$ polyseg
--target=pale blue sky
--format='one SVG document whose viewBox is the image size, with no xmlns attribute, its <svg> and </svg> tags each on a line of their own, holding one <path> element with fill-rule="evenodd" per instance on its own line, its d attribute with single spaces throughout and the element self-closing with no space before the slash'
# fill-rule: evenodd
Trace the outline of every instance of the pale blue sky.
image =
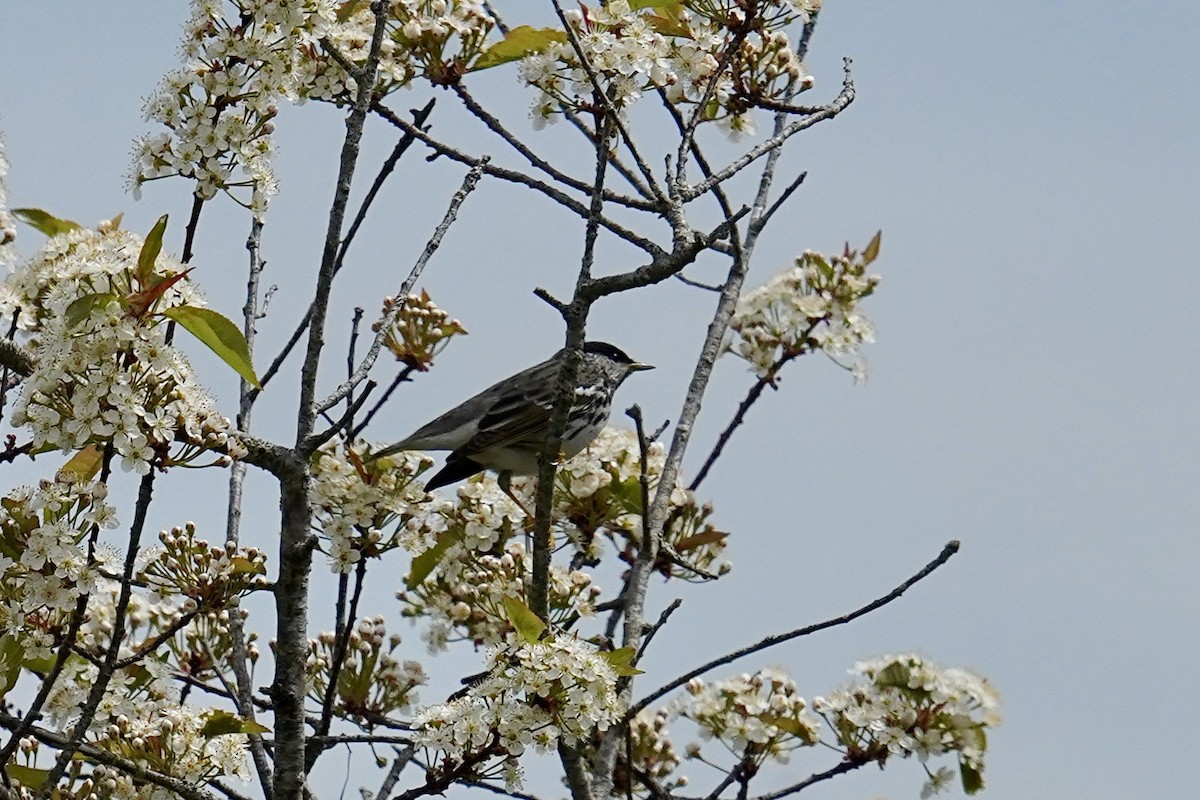
<svg viewBox="0 0 1200 800">
<path fill-rule="evenodd" d="M 845 612 L 892 588 L 957 537 L 963 551 L 938 574 L 872 618 L 737 665 L 785 664 L 809 695 L 834 689 L 856 658 L 909 649 L 987 674 L 1004 695 L 1006 723 L 990 738 L 987 798 L 1189 797 L 1195 756 L 1188 725 L 1197 708 L 1186 678 L 1200 657 L 1200 525 L 1197 338 L 1200 92 L 1200 5 L 1190 2 L 829 3 L 824 9 L 809 61 L 823 98 L 837 91 L 841 56 L 854 56 L 859 99 L 843 116 L 796 139 L 785 164 L 810 176 L 762 247 L 752 281 L 763 281 L 803 248 L 834 250 L 884 230 L 881 288 L 865 307 L 879 329 L 865 386 L 817 359 L 789 368 L 779 393 L 768 393 L 704 490 L 729 531 L 734 572 L 714 587 L 652 587 L 653 612 L 680 594 L 685 604 L 656 642 L 648 689 L 692 664 L 767 634 Z M 0 121 L 10 162 L 9 201 L 89 223 L 124 210 L 128 227 L 146 231 L 160 213 L 172 213 L 175 251 L 187 209 L 185 186 L 154 185 L 137 204 L 122 190 L 131 138 L 144 130 L 139 105 L 174 59 L 185 3 L 9 3 L 0 19 Z M 579 221 L 510 187 L 487 183 L 473 196 L 422 284 L 472 331 L 393 407 L 378 437 L 393 439 L 459 399 L 555 349 L 558 319 L 529 293 L 537 285 L 568 291 L 583 234 Z M 281 285 L 262 330 L 263 353 L 273 353 L 312 283 L 341 132 L 337 112 L 308 105 L 279 119 L 281 194 L 270 212 L 265 243 L 269 281 Z M 338 288 L 329 362 L 339 371 L 350 311 L 396 289 L 462 174 L 456 166 L 404 163 L 354 252 L 356 277 Z M 673 283 L 598 307 L 591 331 L 661 368 L 628 381 L 618 400 L 641 403 L 650 419 L 674 417 L 710 299 Z M 247 222 L 229 202 L 206 208 L 196 264 L 210 303 L 233 317 L 240 306 Z M 864 771 L 807 792 L 811 797 L 915 797 L 922 779 L 917 764 L 899 763 L 882 775 Z M 691 454 L 698 458 L 750 381 L 739 362 L 721 363 Z M 157 526 L 190 518 L 217 525 L 222 475 L 196 476 L 197 493 L 156 507 Z M 295 385 L 280 382 L 258 407 L 263 433 L 287 437 Z M 473 131 L 442 92 L 433 125 L 479 152 L 501 150 Z M 525 93 L 498 73 L 479 85 L 523 129 Z M 269 547 L 275 498 L 266 482 L 254 483 L 263 502 L 246 536 Z M 375 121 L 368 127 L 363 174 L 391 147 L 393 133 Z M 425 653 L 398 620 L 381 572 L 371 590 L 418 658 Z M 233 380 L 200 353 L 194 361 L 227 401 Z M 564 130 L 527 135 L 552 153 L 570 139 Z M 609 247 L 603 268 L 627 269 L 629 252 Z M 830 764 L 797 759 L 791 778 Z M 425 102 L 417 91 L 392 102 L 400 109 Z M 25 228 L 22 249 L 31 253 L 40 237 Z M 688 764 L 697 790 L 711 777 Z"/>
</svg>

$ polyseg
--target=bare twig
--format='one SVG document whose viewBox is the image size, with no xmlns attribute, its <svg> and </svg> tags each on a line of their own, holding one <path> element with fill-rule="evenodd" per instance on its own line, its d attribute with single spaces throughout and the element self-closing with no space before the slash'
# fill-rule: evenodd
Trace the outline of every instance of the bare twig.
<svg viewBox="0 0 1200 800">
<path fill-rule="evenodd" d="M 863 762 L 857 761 L 843 761 L 834 767 L 824 771 L 813 774 L 801 781 L 773 792 L 756 796 L 751 800 L 778 800 L 796 793 L 812 785 L 852 771 L 873 762 L 867 761 Z"/>
<path fill-rule="evenodd" d="M 367 413 L 361 422 L 356 425 L 350 432 L 347 438 L 352 442 L 356 440 L 386 403 L 394 392 L 402 383 L 410 382 L 412 373 L 417 369 L 410 365 L 406 365 L 396 376 L 380 398 Z"/>
<path fill-rule="evenodd" d="M 368 352 L 351 376 L 318 406 L 318 410 L 327 410 L 340 401 L 367 376 L 382 349 L 387 332 L 393 320 L 404 310 L 404 300 L 439 247 L 443 237 L 456 220 L 461 205 L 478 184 L 482 171 L 482 166 L 471 167 L 459 188 L 452 197 L 443 219 L 435 229 L 420 256 L 396 295 L 398 300 L 381 322 Z"/>
<path fill-rule="evenodd" d="M 399 779 L 401 773 L 412 760 L 415 750 L 411 745 L 403 748 L 394 749 L 396 756 L 385 778 L 375 796 L 379 800 L 387 800 Z"/>
<path fill-rule="evenodd" d="M 335 269 L 335 275 L 341 270 L 348 245 L 353 238 L 371 203 L 385 179 L 393 171 L 396 161 L 411 145 L 416 137 L 406 132 L 385 161 L 376 177 L 347 233 L 347 236 L 339 248 L 338 260 Z M 311 303 L 284 346 L 261 377 L 260 382 L 263 387 L 277 374 L 283 363 L 306 332 L 315 306 Z M 414 128 L 420 130 L 431 113 L 434 101 L 432 100 L 421 109 L 412 111 Z M 253 393 L 255 397 L 261 390 L 255 389 Z"/>
<path fill-rule="evenodd" d="M 850 622 L 882 607 L 901 597 L 908 589 L 928 576 L 944 564 L 959 550 L 960 544 L 956 539 L 946 544 L 939 555 L 919 571 L 888 593 L 850 613 L 818 623 L 806 626 L 785 633 L 767 637 L 754 644 L 739 649 L 705 663 L 659 688 L 630 707 L 625 720 L 631 720 L 637 713 L 668 693 L 716 667 L 724 665 L 748 655 L 764 650 L 786 641 Z"/>
<path fill-rule="evenodd" d="M 740 157 L 698 184 L 680 188 L 680 194 L 686 201 L 706 193 L 715 185 L 723 182 L 739 172 L 751 163 L 769 153 L 776 151 L 788 138 L 820 122 L 833 118 L 850 105 L 855 95 L 854 85 L 851 73 L 851 62 L 848 57 L 844 62 L 845 67 L 843 87 L 838 96 L 830 103 L 817 112 L 788 124 L 779 132 L 755 146 Z"/>
<path fill-rule="evenodd" d="M 469 111 L 505 142 L 524 157 L 535 168 L 541 171 L 554 181 L 582 192 L 590 192 L 592 188 L 590 184 L 565 174 L 535 153 L 503 125 L 500 120 L 492 115 L 478 103 L 463 85 L 455 84 L 453 88 Z M 633 209 L 655 213 L 661 210 L 661 204 L 620 194 L 606 189 L 603 194 L 605 200 Z"/>
<path fill-rule="evenodd" d="M 489 164 L 484 157 L 470 156 L 429 136 L 398 116 L 379 102 L 373 106 L 374 111 L 394 125 L 406 131 L 413 131 L 417 138 L 438 154 L 467 165 L 481 167 L 484 174 L 534 189 L 586 221 L 590 217 L 589 206 L 581 202 L 557 188 L 520 172 Z M 656 243 L 615 222 L 607 217 L 602 217 L 597 221 L 606 229 L 653 257 L 660 255 L 663 251 Z"/>
<path fill-rule="evenodd" d="M 651 641 L 659 630 L 663 628 L 670 617 L 682 604 L 682 598 L 676 598 L 662 611 L 657 621 L 647 630 L 636 655 L 631 663 L 635 665 L 639 662 L 647 649 Z"/>
<path fill-rule="evenodd" d="M 253 699 L 243 616 L 239 606 L 233 609 L 229 617 L 230 633 L 230 664 L 234 675 L 235 705 L 240 716 L 255 722 L 256 708 Z M 243 332 L 249 352 L 253 355 L 256 336 L 255 324 L 261 314 L 258 300 L 262 272 L 265 266 L 261 253 L 262 221 L 254 219 L 246 244 L 249 257 L 249 266 L 245 303 L 243 307 Z M 231 465 L 227 514 L 226 541 L 238 542 L 240 538 L 240 524 L 242 513 L 242 499 L 247 465 L 238 459 Z M 252 760 L 265 800 L 272 800 L 272 765 L 261 735 L 253 732 L 247 736 Z M 239 409 L 237 417 L 237 430 L 249 432 L 255 396 L 254 388 L 243 379 L 239 385 Z"/>
<path fill-rule="evenodd" d="M 321 716 L 314 735 L 309 737 L 307 741 L 312 744 L 327 736 L 333 719 L 333 710 L 336 699 L 340 674 L 345 662 L 350 638 L 357 615 L 365 578 L 367 559 L 363 556 L 356 565 L 354 589 L 347 610 L 345 605 L 344 582 L 340 582 L 337 608 L 335 644 L 325 695 L 322 701 Z M 310 747 L 306 759 L 306 769 L 311 769 L 321 751 L 321 747 Z"/>
</svg>

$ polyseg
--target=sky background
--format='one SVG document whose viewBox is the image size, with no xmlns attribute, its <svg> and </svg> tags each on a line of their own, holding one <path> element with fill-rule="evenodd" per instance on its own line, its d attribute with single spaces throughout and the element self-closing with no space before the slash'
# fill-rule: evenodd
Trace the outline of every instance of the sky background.
<svg viewBox="0 0 1200 800">
<path fill-rule="evenodd" d="M 958 538 L 963 551 L 903 599 L 857 623 L 788 644 L 713 675 L 784 664 L 809 696 L 831 691 L 856 659 L 907 650 L 986 674 L 1003 694 L 1005 722 L 989 739 L 986 798 L 1183 797 L 1194 793 L 1191 673 L 1200 657 L 1200 536 L 1197 334 L 1200 92 L 1200 6 L 1193 2 L 832 2 L 823 10 L 808 62 L 821 99 L 837 94 L 842 56 L 853 56 L 858 98 L 845 114 L 794 139 L 782 169 L 809 177 L 762 242 L 750 283 L 763 282 L 805 248 L 833 251 L 884 230 L 880 288 L 864 307 L 879 329 L 865 385 L 817 356 L 787 368 L 780 391 L 765 396 L 702 490 L 730 538 L 731 575 L 711 586 L 652 585 L 650 614 L 681 596 L 685 603 L 654 643 L 646 691 L 696 663 L 767 635 L 847 612 L 890 590 Z M 0 121 L 11 165 L 8 201 L 90 224 L 124 211 L 127 228 L 145 232 L 162 212 L 172 214 L 166 247 L 178 253 L 189 202 L 183 181 L 154 184 L 137 203 L 123 190 L 131 140 L 146 129 L 140 104 L 174 61 L 186 4 L 157 2 L 9 4 L 0 22 Z M 567 295 L 578 263 L 583 223 L 530 194 L 487 180 L 472 197 L 420 284 L 472 332 L 452 345 L 433 372 L 403 390 L 372 433 L 392 440 L 494 381 L 550 354 L 561 342 L 561 320 L 530 293 L 537 285 Z M 314 280 L 341 136 L 339 111 L 311 105 L 283 111 L 278 124 L 281 194 L 272 205 L 265 234 L 266 281 L 279 286 L 260 331 L 260 370 L 289 333 Z M 409 157 L 391 180 L 351 255 L 353 275 L 335 291 L 324 386 L 339 379 L 351 310 L 357 303 L 371 312 L 399 286 L 463 174 L 459 166 Z M 625 384 L 616 408 L 638 401 L 651 421 L 675 417 L 712 302 L 709 296 L 672 282 L 597 306 L 588 332 L 660 367 Z M 194 264 L 211 305 L 234 318 L 241 307 L 248 220 L 232 203 L 220 199 L 206 207 Z M 534 133 L 524 118 L 529 95 L 502 69 L 471 84 L 528 141 L 582 175 L 589 162 L 566 128 Z M 187 490 L 154 507 L 152 524 L 163 528 L 194 518 L 219 538 L 225 475 L 213 471 L 184 479 Z M 899 762 L 882 774 L 866 769 L 804 793 L 813 798 L 915 797 L 924 776 L 916 763 Z M 721 361 L 689 454 L 693 470 L 752 380 L 742 362 Z M 256 431 L 285 441 L 293 430 L 295 373 L 274 383 L 258 406 Z M 439 92 L 433 130 L 477 152 L 507 156 Z M 399 561 L 375 576 L 369 608 L 406 636 L 406 654 L 439 669 L 399 617 L 387 577 L 405 571 Z M 253 480 L 246 541 L 273 548 L 277 497 L 267 481 Z M 372 119 L 367 129 L 359 191 L 396 139 L 387 125 Z M 233 375 L 197 348 L 193 361 L 232 414 Z M 615 272 L 642 263 L 627 248 L 605 245 L 598 269 Z M 798 758 L 777 779 L 789 782 L 834 762 L 826 753 Z M 50 473 L 54 459 L 4 474 L 3 489 Z M 332 797 L 347 773 L 334 755 L 321 779 Z M 723 267 L 716 258 L 696 265 L 692 277 L 715 280 Z M 714 778 L 699 765 L 683 765 L 699 792 Z M 317 598 L 313 628 L 328 628 L 329 601 Z M 393 109 L 422 105 L 426 91 L 394 97 Z M 30 255 L 42 237 L 23 227 L 18 243 Z M 423 697 L 435 701 L 454 677 L 448 671 Z M 531 787 L 555 797 L 559 790 L 533 776 Z"/>
</svg>

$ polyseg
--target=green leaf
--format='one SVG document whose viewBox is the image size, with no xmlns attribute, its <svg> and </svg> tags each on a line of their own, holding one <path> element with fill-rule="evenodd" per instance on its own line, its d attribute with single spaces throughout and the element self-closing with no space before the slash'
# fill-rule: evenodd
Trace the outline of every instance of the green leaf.
<svg viewBox="0 0 1200 800">
<path fill-rule="evenodd" d="M 23 662 L 24 648 L 14 637 L 7 635 L 0 639 L 0 697 L 4 696 L 17 682 Z"/>
<path fill-rule="evenodd" d="M 95 445 L 88 445 L 73 455 L 71 459 L 58 470 L 59 476 L 69 473 L 75 476 L 79 482 L 89 481 L 99 472 L 103 459 L 103 449 Z"/>
<path fill-rule="evenodd" d="M 814 734 L 812 730 L 796 718 L 765 713 L 759 715 L 760 720 L 767 724 L 775 726 L 784 732 L 810 743 L 814 741 Z"/>
<path fill-rule="evenodd" d="M 863 265 L 868 265 L 874 261 L 878 257 L 880 249 L 882 232 L 880 229 L 873 237 L 863 252 L 862 261 Z"/>
<path fill-rule="evenodd" d="M 252 720 L 248 720 L 224 710 L 212 710 L 202 715 L 204 722 L 200 733 L 207 738 L 212 738 L 223 735 L 234 734 L 267 733 L 270 729 Z"/>
<path fill-rule="evenodd" d="M 619 676 L 631 676 L 644 673 L 643 671 L 633 666 L 633 661 L 636 656 L 636 650 L 632 647 L 624 647 L 612 651 L 604 652 L 600 654 Z"/>
<path fill-rule="evenodd" d="M 53 669 L 56 659 L 54 655 L 48 655 L 40 658 L 26 658 L 22 665 L 25 669 L 38 675 L 46 675 Z M 82 658 L 78 656 L 74 654 L 68 656 L 67 664 L 77 663 Z"/>
<path fill-rule="evenodd" d="M 898 662 L 893 662 L 877 674 L 875 680 L 875 685 L 883 687 L 894 687 L 904 689 L 908 689 L 911 675 L 909 668 Z"/>
<path fill-rule="evenodd" d="M 678 10 L 683 6 L 680 0 L 629 0 L 629 6 L 632 11 L 635 11 L 646 8 Z"/>
<path fill-rule="evenodd" d="M 631 476 L 621 481 L 614 480 L 610 485 L 612 496 L 622 510 L 628 513 L 642 514 L 642 495 L 640 479 L 638 476 Z"/>
<path fill-rule="evenodd" d="M 547 626 L 536 614 L 517 598 L 507 596 L 502 599 L 506 615 L 520 636 L 529 644 L 536 644 L 540 639 Z"/>
<path fill-rule="evenodd" d="M 138 264 L 135 274 L 138 283 L 144 287 L 152 284 L 154 273 L 154 265 L 162 247 L 162 242 L 168 219 L 168 215 L 164 214 L 157 221 L 150 232 L 146 237 L 138 258 Z"/>
<path fill-rule="evenodd" d="M 726 532 L 715 530 L 707 530 L 684 538 L 675 544 L 675 550 L 680 553 L 683 553 L 696 548 L 711 544 L 720 544 L 730 535 Z"/>
<path fill-rule="evenodd" d="M 50 775 L 50 771 L 22 765 L 11 763 L 5 766 L 5 772 L 10 778 L 14 779 L 23 786 L 30 789 L 37 789 L 44 785 Z"/>
<path fill-rule="evenodd" d="M 81 227 L 78 223 L 68 220 L 57 218 L 40 209 L 32 208 L 12 209 L 13 216 L 38 230 L 47 236 L 52 237 Z"/>
<path fill-rule="evenodd" d="M 411 564 L 409 576 L 405 580 L 406 587 L 411 590 L 420 585 L 432 572 L 440 562 L 448 549 L 454 544 L 462 540 L 464 533 L 460 530 L 446 533 L 440 536 L 434 546 L 413 559 Z"/>
<path fill-rule="evenodd" d="M 655 13 L 647 16 L 647 21 L 656 32 L 662 35 L 694 39 L 690 26 L 680 21 L 678 10 L 672 9 L 665 13 Z"/>
<path fill-rule="evenodd" d="M 982 772 L 969 765 L 965 761 L 960 760 L 959 764 L 963 790 L 968 795 L 973 795 L 984 789 L 984 784 Z"/>
<path fill-rule="evenodd" d="M 266 574 L 265 565 L 261 562 L 257 562 L 241 556 L 235 556 L 229 560 L 234 574 Z"/>
<path fill-rule="evenodd" d="M 335 12 L 335 18 L 340 23 L 346 22 L 355 12 L 361 4 L 361 0 L 347 0 L 339 6 Z"/>
<path fill-rule="evenodd" d="M 188 306 L 182 306 L 165 310 L 164 315 L 177 322 L 205 344 L 252 386 L 262 388 L 254 371 L 246 341 L 240 329 L 224 316 L 213 310 Z"/>
<path fill-rule="evenodd" d="M 480 54 L 471 67 L 469 71 L 478 71 L 514 61 L 545 49 L 552 43 L 567 41 L 566 33 L 560 29 L 550 28 L 535 28 L 531 26 L 520 26 L 509 31 L 503 40 L 496 43 Z"/>
<path fill-rule="evenodd" d="M 111 302 L 118 301 L 118 297 L 112 293 L 106 292 L 104 293 L 94 293 L 82 295 L 71 303 L 66 310 L 65 315 L 68 331 L 89 318 L 94 310 L 105 307 Z"/>
</svg>

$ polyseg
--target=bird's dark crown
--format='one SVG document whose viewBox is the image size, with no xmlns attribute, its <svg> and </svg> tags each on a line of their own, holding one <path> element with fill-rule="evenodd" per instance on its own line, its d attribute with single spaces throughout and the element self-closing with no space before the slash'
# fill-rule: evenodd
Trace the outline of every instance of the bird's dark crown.
<svg viewBox="0 0 1200 800">
<path fill-rule="evenodd" d="M 622 364 L 631 364 L 635 361 L 623 351 L 614 345 L 605 342 L 597 341 L 589 341 L 584 343 L 583 350 L 585 353 L 598 355 L 605 357 Z"/>
</svg>

